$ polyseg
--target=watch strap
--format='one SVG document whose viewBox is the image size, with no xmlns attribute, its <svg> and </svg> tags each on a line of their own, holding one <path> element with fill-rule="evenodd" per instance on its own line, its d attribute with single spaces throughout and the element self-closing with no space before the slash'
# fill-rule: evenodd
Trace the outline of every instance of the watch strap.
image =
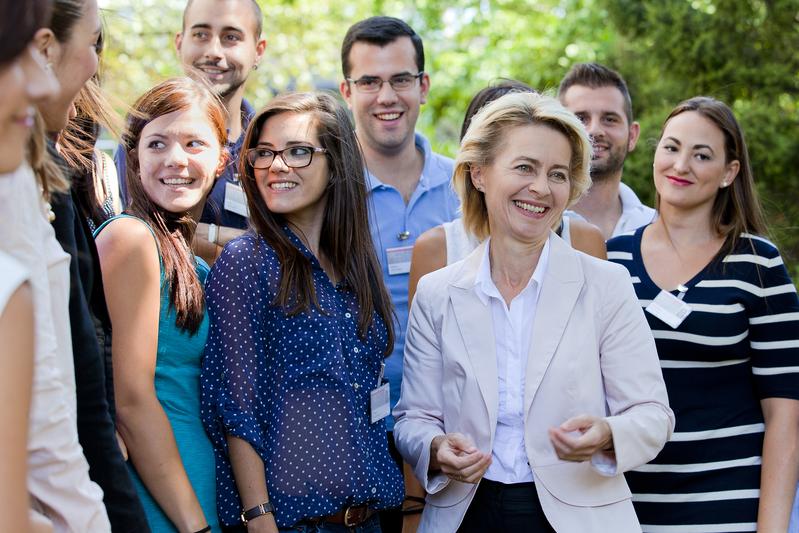
<svg viewBox="0 0 799 533">
<path fill-rule="evenodd" d="M 275 509 L 273 504 L 269 501 L 268 501 L 253 507 L 242 512 L 240 516 L 242 522 L 245 525 L 251 520 L 268 513 L 274 513 Z"/>
</svg>

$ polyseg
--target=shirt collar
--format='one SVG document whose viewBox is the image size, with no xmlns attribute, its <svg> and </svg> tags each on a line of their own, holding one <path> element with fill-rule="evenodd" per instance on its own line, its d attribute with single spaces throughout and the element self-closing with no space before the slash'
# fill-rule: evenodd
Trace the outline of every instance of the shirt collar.
<svg viewBox="0 0 799 533">
<path fill-rule="evenodd" d="M 450 175 L 442 176 L 443 173 L 436 173 L 433 167 L 435 160 L 434 154 L 429 140 L 420 133 L 415 132 L 414 136 L 415 146 L 423 155 L 424 159 L 424 163 L 418 186 L 426 189 L 437 185 L 442 181 L 449 181 Z M 370 187 L 370 192 L 384 185 L 383 183 L 366 168 L 365 171 Z"/>
<path fill-rule="evenodd" d="M 253 106 L 246 99 L 242 99 L 241 110 L 242 118 L 244 123 L 249 124 L 249 123 L 255 114 L 255 110 Z"/>
<path fill-rule="evenodd" d="M 490 297 L 492 297 L 503 300 L 501 295 L 494 282 L 491 276 L 490 253 L 489 255 L 490 243 L 490 237 L 489 237 L 484 248 L 484 253 L 475 280 L 475 291 L 478 297 L 484 305 L 488 305 Z M 524 295 L 531 291 L 537 296 L 540 291 L 548 266 L 550 245 L 550 239 L 548 238 L 545 243 L 540 255 L 537 265 L 530 279 L 525 287 L 518 296 Z"/>
<path fill-rule="evenodd" d="M 637 209 L 643 205 L 635 193 L 630 187 L 623 183 L 620 183 L 619 190 L 619 196 L 622 206 L 622 211 L 625 212 L 631 211 Z"/>
</svg>

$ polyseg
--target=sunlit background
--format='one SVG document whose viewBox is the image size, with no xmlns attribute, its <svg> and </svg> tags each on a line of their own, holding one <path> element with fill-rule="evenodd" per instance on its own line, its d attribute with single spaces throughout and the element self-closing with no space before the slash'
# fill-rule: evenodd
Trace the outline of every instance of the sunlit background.
<svg viewBox="0 0 799 533">
<path fill-rule="evenodd" d="M 265 15 L 264 31 L 268 47 L 260 68 L 250 76 L 246 96 L 257 108 L 281 91 L 319 89 L 336 90 L 341 77 L 340 44 L 350 24 L 377 13 L 404 18 L 424 38 L 427 71 L 432 79 L 429 102 L 423 107 L 418 128 L 431 139 L 435 150 L 453 156 L 457 149 L 457 136 L 465 109 L 472 94 L 496 78 L 516 78 L 542 90 L 552 90 L 574 62 L 599 61 L 620 71 L 630 86 L 635 114 L 642 126 L 642 140 L 626 164 L 624 178 L 646 202 L 655 203 L 651 179 L 652 147 L 667 112 L 680 100 L 699 94 L 717 96 L 732 105 L 747 134 L 754 170 L 769 216 L 772 233 L 792 267 L 795 280 L 799 276 L 799 0 L 632 0 L 458 1 L 275 0 L 259 2 Z M 108 36 L 103 69 L 103 87 L 118 100 L 120 111 L 145 90 L 164 78 L 182 73 L 173 46 L 175 32 L 180 31 L 183 2 L 156 0 L 100 0 Z"/>
</svg>

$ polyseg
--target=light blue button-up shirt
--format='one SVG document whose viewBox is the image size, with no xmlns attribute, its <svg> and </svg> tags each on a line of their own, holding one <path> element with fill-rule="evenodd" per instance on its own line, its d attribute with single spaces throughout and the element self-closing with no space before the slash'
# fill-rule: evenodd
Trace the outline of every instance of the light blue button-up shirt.
<svg viewBox="0 0 799 533">
<path fill-rule="evenodd" d="M 408 317 L 408 272 L 390 275 L 388 250 L 412 246 L 420 234 L 429 229 L 458 217 L 459 200 L 450 184 L 453 168 L 453 160 L 433 152 L 428 140 L 417 132 L 415 138 L 416 147 L 424 154 L 424 165 L 419 182 L 407 205 L 400 192 L 392 186 L 383 183 L 366 169 L 371 194 L 369 200 L 370 227 L 374 244 L 383 272 L 384 279 L 391 295 L 397 317 L 395 324 L 396 339 L 393 352 L 386 361 L 385 377 L 390 381 L 392 410 L 399 399 L 403 365 L 404 340 Z M 387 418 L 388 430 L 393 430 L 393 417 Z"/>
</svg>

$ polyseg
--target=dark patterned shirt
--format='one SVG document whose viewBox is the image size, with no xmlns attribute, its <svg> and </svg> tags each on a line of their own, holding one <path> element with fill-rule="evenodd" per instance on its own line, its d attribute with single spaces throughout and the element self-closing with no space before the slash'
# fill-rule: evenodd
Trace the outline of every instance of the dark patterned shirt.
<svg viewBox="0 0 799 533">
<path fill-rule="evenodd" d="M 275 517 L 279 527 L 291 526 L 302 519 L 330 515 L 349 505 L 366 503 L 377 509 L 399 506 L 403 497 L 402 475 L 388 453 L 385 421 L 370 423 L 369 394 L 377 385 L 387 336 L 385 324 L 376 316 L 366 339 L 358 337 L 359 311 L 355 294 L 341 285 L 334 286 L 314 256 L 288 228 L 283 228 L 293 243 L 312 263 L 314 288 L 322 311 L 312 305 L 311 310 L 289 317 L 284 309 L 274 304 L 280 281 L 281 267 L 274 251 L 264 239 L 250 232 L 230 242 L 215 264 L 207 282 L 207 299 L 211 330 L 202 371 L 202 417 L 216 452 L 218 508 L 221 521 L 229 526 L 238 523 L 242 508 L 229 461 L 226 434 L 248 441 L 264 462 L 268 493 L 276 508 Z"/>
</svg>

